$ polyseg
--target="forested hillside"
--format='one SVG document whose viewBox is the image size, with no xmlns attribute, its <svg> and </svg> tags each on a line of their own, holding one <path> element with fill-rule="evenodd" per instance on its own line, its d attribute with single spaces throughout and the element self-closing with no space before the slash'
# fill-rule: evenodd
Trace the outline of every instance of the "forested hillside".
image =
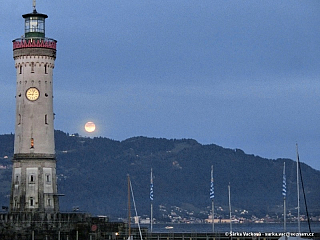
<svg viewBox="0 0 320 240">
<path fill-rule="evenodd" d="M 283 162 L 286 161 L 288 209 L 294 211 L 296 204 L 296 168 L 295 161 L 284 159 L 271 160 L 252 155 L 248 155 L 238 149 L 226 149 L 213 144 L 203 145 L 192 139 L 166 139 L 139 137 L 134 137 L 120 142 L 105 138 L 83 138 L 76 134 L 72 136 L 61 131 L 55 131 L 58 183 L 58 192 L 66 195 L 60 198 L 61 211 L 71 211 L 75 205 L 81 210 L 97 214 L 125 217 L 127 210 L 127 174 L 130 174 L 139 214 L 149 214 L 150 208 L 149 190 L 150 184 L 150 169 L 153 168 L 154 178 L 154 199 L 155 217 L 161 217 L 157 210 L 159 205 L 199 209 L 204 209 L 212 203 L 209 197 L 211 164 L 214 166 L 215 192 L 215 206 L 227 207 L 228 202 L 227 184 L 231 183 L 232 204 L 235 209 L 245 209 L 257 215 L 264 215 L 270 212 L 282 212 L 282 176 Z M 10 168 L 0 170 L 0 204 L 8 205 L 9 201 L 11 174 L 11 161 L 13 154 L 13 134 L 9 135 L 0 135 L 0 164 Z M 311 213 L 319 213 L 320 205 L 320 172 L 304 164 L 301 164 L 308 204 Z"/>
</svg>

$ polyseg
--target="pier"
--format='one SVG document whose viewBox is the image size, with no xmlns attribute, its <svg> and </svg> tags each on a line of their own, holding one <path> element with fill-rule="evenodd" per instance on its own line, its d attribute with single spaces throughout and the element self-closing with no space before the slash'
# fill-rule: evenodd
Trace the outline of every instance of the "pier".
<svg viewBox="0 0 320 240">
<path fill-rule="evenodd" d="M 149 233 L 143 237 L 143 239 L 150 240 L 232 240 L 230 239 L 237 240 L 278 240 L 284 233 L 258 233 L 244 232 L 242 233 L 233 233 L 233 237 L 228 233 L 172 233 Z M 319 240 L 320 238 L 320 234 L 310 234 L 314 236 L 306 236 L 304 237 L 310 239 Z M 140 240 L 140 236 L 134 236 L 133 240 Z M 287 234 L 290 236 L 290 233 Z"/>
<path fill-rule="evenodd" d="M 0 214 L 0 239 L 3 240 L 127 240 L 129 237 L 128 224 L 123 222 L 109 222 L 107 217 L 93 217 L 88 214 L 82 213 L 70 213 L 42 214 L 22 213 L 12 214 Z M 135 227 L 130 230 L 131 240 L 278 240 L 285 233 L 269 232 L 248 232 L 244 231 L 240 232 L 205 233 L 201 232 L 163 232 L 159 233 L 155 232 L 149 232 L 147 227 L 137 228 Z M 306 239 L 320 240 L 320 233 L 301 233 L 299 236 Z M 297 237 L 299 233 L 287 233 L 287 237 Z"/>
</svg>

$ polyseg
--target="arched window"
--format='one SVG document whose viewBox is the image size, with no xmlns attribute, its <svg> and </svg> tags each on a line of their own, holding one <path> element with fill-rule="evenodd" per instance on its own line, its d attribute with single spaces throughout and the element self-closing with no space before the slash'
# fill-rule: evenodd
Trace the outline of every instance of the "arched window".
<svg viewBox="0 0 320 240">
<path fill-rule="evenodd" d="M 51 182 L 50 175 L 51 174 L 46 174 L 46 182 L 49 183 Z"/>
<path fill-rule="evenodd" d="M 35 179 L 34 175 L 31 174 L 30 177 L 30 183 L 34 183 Z"/>
<path fill-rule="evenodd" d="M 19 177 L 20 176 L 16 175 L 15 184 L 19 184 Z"/>
<path fill-rule="evenodd" d="M 34 73 L 34 62 L 31 62 L 31 73 Z"/>
</svg>

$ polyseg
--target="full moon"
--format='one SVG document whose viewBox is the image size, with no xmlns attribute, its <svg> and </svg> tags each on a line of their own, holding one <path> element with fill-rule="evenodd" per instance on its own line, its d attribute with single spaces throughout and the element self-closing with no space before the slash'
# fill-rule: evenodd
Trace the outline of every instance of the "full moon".
<svg viewBox="0 0 320 240">
<path fill-rule="evenodd" d="M 85 125 L 85 130 L 90 133 L 95 131 L 96 127 L 94 123 L 92 122 L 87 122 Z"/>
</svg>

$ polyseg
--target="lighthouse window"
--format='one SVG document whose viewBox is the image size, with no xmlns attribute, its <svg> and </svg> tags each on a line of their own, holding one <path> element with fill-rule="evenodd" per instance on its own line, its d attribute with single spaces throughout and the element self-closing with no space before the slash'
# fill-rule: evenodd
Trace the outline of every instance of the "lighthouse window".
<svg viewBox="0 0 320 240">
<path fill-rule="evenodd" d="M 46 68 L 48 68 L 47 65 L 47 64 L 44 65 L 45 69 L 45 74 L 48 74 L 48 69 Z"/>
<path fill-rule="evenodd" d="M 31 62 L 31 73 L 34 73 L 34 62 Z"/>
<path fill-rule="evenodd" d="M 30 17 L 25 20 L 25 31 L 26 33 L 33 32 L 37 32 L 44 33 L 45 29 L 44 23 L 44 18 L 40 17 Z"/>
<path fill-rule="evenodd" d="M 48 198 L 47 203 L 48 206 L 51 206 L 51 200 L 52 199 Z"/>
<path fill-rule="evenodd" d="M 31 196 L 30 198 L 30 202 L 29 200 L 30 206 L 34 206 L 34 200 Z"/>
<path fill-rule="evenodd" d="M 18 119 L 18 125 L 22 124 L 21 123 L 21 114 L 19 114 Z"/>
<path fill-rule="evenodd" d="M 20 65 L 19 68 L 19 74 L 22 74 L 22 65 Z"/>
<path fill-rule="evenodd" d="M 34 140 L 35 139 L 31 138 L 31 148 L 34 148 Z"/>
<path fill-rule="evenodd" d="M 50 178 L 50 174 L 46 174 L 46 183 L 49 184 L 50 184 L 51 180 Z"/>
<path fill-rule="evenodd" d="M 19 176 L 17 175 L 16 177 L 15 184 L 19 184 Z"/>
<path fill-rule="evenodd" d="M 31 174 L 30 177 L 29 181 L 30 183 L 34 183 L 35 179 L 34 175 Z"/>
<path fill-rule="evenodd" d="M 46 113 L 45 116 L 45 124 L 48 124 L 48 117 Z"/>
</svg>

